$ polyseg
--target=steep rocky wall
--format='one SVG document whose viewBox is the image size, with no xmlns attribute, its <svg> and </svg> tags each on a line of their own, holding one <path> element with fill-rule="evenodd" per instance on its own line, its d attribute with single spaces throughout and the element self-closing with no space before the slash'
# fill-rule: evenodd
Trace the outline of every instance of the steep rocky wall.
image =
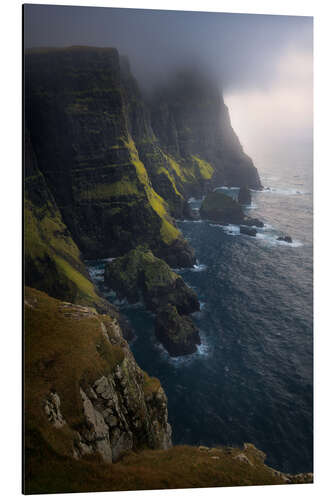
<svg viewBox="0 0 333 500">
<path fill-rule="evenodd" d="M 26 54 L 25 71 L 26 118 L 40 168 L 46 179 L 71 234 L 86 258 L 117 256 L 139 244 L 146 243 L 159 255 L 167 259 L 172 253 L 180 265 L 192 265 L 194 261 L 193 254 L 170 217 L 167 203 L 155 192 L 130 132 L 131 124 L 129 108 L 134 109 L 122 85 L 118 53 L 115 49 L 102 49 L 82 47 L 74 47 L 67 49 L 31 51 Z"/>
<path fill-rule="evenodd" d="M 190 167 L 193 157 L 198 157 L 208 162 L 214 169 L 213 175 L 206 177 L 211 180 L 210 185 L 214 186 L 223 184 L 237 186 L 245 185 L 258 190 L 261 186 L 258 173 L 251 160 L 245 153 L 231 125 L 229 112 L 223 100 L 221 93 L 215 84 L 198 71 L 194 70 L 185 70 L 175 75 L 173 79 L 164 86 L 156 90 L 155 94 L 150 103 L 152 123 L 152 127 L 163 148 L 171 155 L 184 164 L 183 171 Z"/>
<path fill-rule="evenodd" d="M 24 195 L 24 272 L 25 284 L 43 291 L 54 297 L 80 304 L 96 307 L 101 312 L 109 312 L 116 316 L 121 325 L 126 338 L 130 338 L 133 334 L 128 322 L 120 315 L 116 308 L 98 294 L 91 280 L 85 265 L 82 260 L 80 252 L 63 220 L 54 198 L 43 176 L 38 167 L 36 156 L 32 147 L 29 131 L 25 130 L 25 151 L 24 172 L 25 176 Z"/>
<path fill-rule="evenodd" d="M 171 446 L 171 428 L 168 423 L 167 400 L 158 380 L 150 377 L 138 367 L 116 319 L 106 315 L 99 315 L 95 309 L 56 300 L 37 290 L 26 288 L 25 293 L 25 429 L 26 439 L 36 431 L 55 453 L 80 459 L 89 455 L 108 463 L 116 461 L 125 452 L 142 448 L 165 449 Z M 25 460 L 29 461 L 29 449 Z"/>
</svg>

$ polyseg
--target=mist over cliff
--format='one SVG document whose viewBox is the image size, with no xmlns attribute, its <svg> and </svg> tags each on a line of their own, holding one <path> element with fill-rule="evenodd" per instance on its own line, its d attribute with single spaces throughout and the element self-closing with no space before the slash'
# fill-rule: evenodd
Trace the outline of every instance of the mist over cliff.
<svg viewBox="0 0 333 500">
<path fill-rule="evenodd" d="M 301 144 L 312 140 L 312 37 L 313 19 L 305 17 L 257 15 L 149 10 L 29 5 L 25 12 L 25 47 L 83 45 L 111 47 L 117 47 L 120 53 L 128 56 L 131 62 L 131 69 L 141 88 L 149 91 L 162 84 L 170 75 L 188 67 L 196 67 L 214 80 L 223 94 L 232 115 L 233 124 L 242 144 L 252 157 L 259 158 L 264 151 L 275 155 L 278 149 L 295 148 L 294 143 Z"/>
</svg>

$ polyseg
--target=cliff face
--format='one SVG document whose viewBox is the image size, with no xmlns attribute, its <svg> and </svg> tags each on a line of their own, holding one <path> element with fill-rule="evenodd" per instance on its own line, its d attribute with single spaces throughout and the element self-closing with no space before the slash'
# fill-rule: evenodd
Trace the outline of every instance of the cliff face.
<svg viewBox="0 0 333 500">
<path fill-rule="evenodd" d="M 77 48 L 33 52 L 26 55 L 26 117 L 34 149 L 38 159 L 39 167 L 46 179 L 75 242 L 86 257 L 95 258 L 121 254 L 139 244 L 147 243 L 155 253 L 167 259 L 170 254 L 180 265 L 192 265 L 195 259 L 192 252 L 171 219 L 166 201 L 157 194 L 153 187 L 130 132 L 140 118 L 132 101 L 136 101 L 135 90 L 129 94 L 122 82 L 118 52 L 114 49 Z"/>
<path fill-rule="evenodd" d="M 151 378 L 138 367 L 126 342 L 116 319 L 106 315 L 99 315 L 95 309 L 53 299 L 41 292 L 27 287 L 25 297 L 25 425 L 27 464 L 29 469 L 30 458 L 29 439 L 36 435 L 57 454 L 80 459 L 90 455 L 107 463 L 115 462 L 124 452 L 146 448 L 166 449 L 171 446 L 171 428 L 168 423 L 167 400 L 158 380 Z"/>
<path fill-rule="evenodd" d="M 187 197 L 200 196 L 214 186 L 223 184 L 244 185 L 260 189 L 260 180 L 251 160 L 245 155 L 236 136 L 231 127 L 228 112 L 217 89 L 200 75 L 186 73 L 169 82 L 166 88 L 158 90 L 153 98 L 145 103 L 125 57 L 120 59 L 116 50 L 84 47 L 72 47 L 67 49 L 49 49 L 27 52 L 25 59 L 25 73 L 26 119 L 39 167 L 45 178 L 74 241 L 86 258 L 117 256 L 141 244 L 148 244 L 155 254 L 174 266 L 190 266 L 195 262 L 193 252 L 176 227 L 172 217 L 182 218 L 188 214 Z"/>
<path fill-rule="evenodd" d="M 168 153 L 181 161 L 185 170 L 193 166 L 193 162 L 204 161 L 210 166 L 203 176 L 201 185 L 195 184 L 191 188 L 202 189 L 205 181 L 209 181 L 208 186 L 215 187 L 223 184 L 227 185 L 238 186 L 246 185 L 254 189 L 261 189 L 261 185 L 258 173 L 251 160 L 245 153 L 231 125 L 229 113 L 217 86 L 198 72 L 194 70 L 181 72 L 163 88 L 158 89 L 150 103 L 153 129 L 163 147 Z"/>
<path fill-rule="evenodd" d="M 125 337 L 129 339 L 133 334 L 128 322 L 119 313 L 117 309 L 99 295 L 90 279 L 87 269 L 82 261 L 79 249 L 73 240 L 70 232 L 64 222 L 59 209 L 43 175 L 39 169 L 36 157 L 31 143 L 29 131 L 25 130 L 25 160 L 24 165 L 25 169 L 24 212 L 24 272 L 25 284 L 46 292 L 53 297 L 79 304 L 96 307 L 98 311 L 105 313 L 111 313 L 120 323 Z"/>
</svg>

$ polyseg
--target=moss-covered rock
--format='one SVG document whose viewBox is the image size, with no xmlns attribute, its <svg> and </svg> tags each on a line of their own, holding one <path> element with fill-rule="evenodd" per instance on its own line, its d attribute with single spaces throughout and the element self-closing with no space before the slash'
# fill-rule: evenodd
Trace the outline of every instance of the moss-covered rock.
<svg viewBox="0 0 333 500">
<path fill-rule="evenodd" d="M 163 260 L 158 258 L 146 247 L 142 246 L 135 249 L 107 264 L 105 270 L 104 280 L 109 287 L 116 291 L 120 298 L 125 298 L 132 303 L 142 300 L 149 311 L 154 311 L 168 304 L 172 304 L 176 307 L 180 314 L 189 314 L 199 310 L 200 306 L 196 294 L 184 282 L 181 277 L 174 272 Z"/>
<path fill-rule="evenodd" d="M 243 222 L 244 218 L 243 210 L 240 204 L 229 196 L 219 191 L 215 191 L 209 193 L 205 198 L 200 208 L 200 213 L 202 218 L 222 223 L 223 224 L 239 224 Z"/>
<path fill-rule="evenodd" d="M 194 324 L 190 316 L 180 315 L 174 305 L 169 304 L 158 310 L 155 321 L 155 334 L 156 336 L 167 350 L 171 356 L 180 356 L 194 353 L 197 349 L 197 345 L 201 344 L 198 328 Z"/>
</svg>

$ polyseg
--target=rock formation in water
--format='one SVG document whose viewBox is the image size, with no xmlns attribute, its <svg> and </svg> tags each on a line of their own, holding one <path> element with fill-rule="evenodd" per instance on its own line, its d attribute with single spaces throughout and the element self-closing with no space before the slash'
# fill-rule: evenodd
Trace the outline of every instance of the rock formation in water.
<svg viewBox="0 0 333 500">
<path fill-rule="evenodd" d="M 138 247 L 123 256 L 116 259 L 106 265 L 104 277 L 105 284 L 115 291 L 120 299 L 126 298 L 131 303 L 142 301 L 147 309 L 157 314 L 156 335 L 171 355 L 182 355 L 196 352 L 196 345 L 200 343 L 199 333 L 188 315 L 200 309 L 199 301 L 194 291 L 185 284 L 182 278 L 175 273 L 164 261 L 154 256 L 152 252 L 146 247 Z M 160 326 L 164 321 L 164 329 Z M 171 309 L 174 313 L 170 314 Z"/>
<path fill-rule="evenodd" d="M 217 222 L 224 224 L 241 224 L 245 218 L 243 210 L 239 203 L 229 196 L 219 191 L 215 191 L 209 193 L 205 198 L 200 208 L 200 213 L 202 218 Z"/>
<path fill-rule="evenodd" d="M 286 235 L 287 236 L 281 236 L 277 238 L 277 241 L 283 241 L 287 243 L 292 243 L 292 238 L 290 236 Z"/>
<path fill-rule="evenodd" d="M 247 186 L 241 186 L 239 190 L 238 197 L 238 202 L 243 205 L 250 205 L 252 200 L 251 197 L 251 193 Z"/>
<path fill-rule="evenodd" d="M 167 350 L 172 357 L 181 356 L 195 353 L 197 349 L 197 345 L 201 345 L 201 341 L 198 329 L 189 316 L 180 314 L 176 306 L 170 303 L 158 309 L 155 321 L 155 334 L 156 336 Z"/>
<path fill-rule="evenodd" d="M 247 226 L 263 227 L 264 226 L 263 222 L 258 219 L 249 217 L 245 215 L 242 205 L 231 197 L 219 191 L 212 191 L 206 196 L 200 208 L 200 213 L 202 218 L 205 219 L 223 224 L 233 224 Z M 255 236 L 254 231 L 250 234 L 251 230 L 252 229 L 244 227 L 241 232 Z"/>
</svg>

